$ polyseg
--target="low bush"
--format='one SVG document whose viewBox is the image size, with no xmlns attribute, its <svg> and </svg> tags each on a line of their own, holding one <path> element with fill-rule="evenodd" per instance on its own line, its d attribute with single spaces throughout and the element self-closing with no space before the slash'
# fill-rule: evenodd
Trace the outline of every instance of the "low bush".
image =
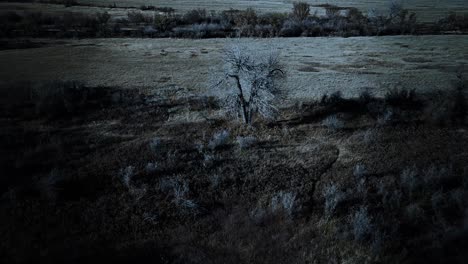
<svg viewBox="0 0 468 264">
<path fill-rule="evenodd" d="M 343 121 L 339 119 L 336 115 L 332 115 L 323 120 L 322 124 L 328 128 L 334 130 L 338 130 L 343 128 L 345 124 L 344 123 Z"/>
<path fill-rule="evenodd" d="M 127 17 L 129 22 L 135 24 L 141 24 L 152 23 L 153 21 L 154 20 L 150 17 L 140 12 L 135 11 L 131 11 L 127 13 Z"/>
<path fill-rule="evenodd" d="M 187 26 L 177 27 L 173 29 L 173 37 L 188 38 L 199 38 L 210 37 L 223 36 L 224 28 L 222 25 L 218 24 L 210 24 L 205 23 L 201 24 L 195 24 Z"/>
<path fill-rule="evenodd" d="M 370 238 L 370 237 L 373 233 L 373 226 L 371 222 L 371 215 L 370 217 L 368 211 L 367 207 L 361 206 L 358 211 L 357 211 L 350 217 L 350 221 L 352 229 L 352 232 L 355 240 L 358 241 L 362 242 Z"/>
<path fill-rule="evenodd" d="M 89 90 L 81 83 L 72 81 L 70 82 L 52 82 L 36 86 L 32 91 L 32 100 L 35 106 L 37 114 L 49 117 L 56 117 L 74 113 L 86 106 Z"/>
<path fill-rule="evenodd" d="M 240 136 L 236 138 L 237 144 L 238 142 L 239 147 L 241 150 L 249 148 L 257 143 L 257 138 L 253 136 L 249 136 L 243 137 Z"/>
<path fill-rule="evenodd" d="M 207 20 L 207 13 L 205 9 L 196 9 L 189 11 L 183 15 L 183 19 L 184 23 L 189 24 L 200 24 L 205 22 L 206 24 Z"/>
<path fill-rule="evenodd" d="M 462 31 L 464 32 L 468 31 L 468 15 L 466 14 L 458 14 L 454 12 L 451 12 L 448 16 L 438 21 L 437 25 L 440 31 Z"/>
<path fill-rule="evenodd" d="M 329 184 L 331 185 L 326 186 L 323 191 L 322 193 L 324 197 L 325 201 L 324 210 L 325 215 L 329 218 L 333 215 L 338 205 L 346 198 L 345 193 L 344 193 L 334 184 Z"/>
<path fill-rule="evenodd" d="M 385 100 L 388 105 L 392 106 L 396 106 L 406 108 L 417 108 L 421 106 L 421 101 L 417 98 L 416 91 L 413 89 L 409 90 L 405 89 L 399 89 L 395 88 L 390 90 L 385 94 Z"/>
<path fill-rule="evenodd" d="M 295 209 L 296 197 L 296 193 L 292 192 L 286 192 L 280 191 L 280 192 L 273 196 L 271 200 L 270 207 L 271 212 L 274 213 L 281 211 L 287 215 L 287 216 L 291 217 Z"/>
<path fill-rule="evenodd" d="M 224 130 L 215 134 L 208 144 L 208 148 L 209 148 L 213 150 L 215 149 L 223 146 L 226 145 L 229 139 L 230 135 L 229 131 L 225 130 Z"/>
</svg>

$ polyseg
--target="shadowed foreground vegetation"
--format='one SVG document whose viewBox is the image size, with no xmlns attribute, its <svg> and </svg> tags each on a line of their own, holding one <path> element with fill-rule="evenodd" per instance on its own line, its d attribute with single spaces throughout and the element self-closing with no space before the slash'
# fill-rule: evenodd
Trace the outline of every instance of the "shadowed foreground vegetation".
<svg viewBox="0 0 468 264">
<path fill-rule="evenodd" d="M 46 262 L 127 261 L 150 259 L 157 263 L 326 263 L 334 262 L 369 263 L 462 263 L 466 258 L 467 235 L 466 216 L 468 188 L 466 105 L 465 88 L 461 77 L 457 87 L 420 94 L 405 90 L 393 90 L 381 99 L 365 91 L 357 98 L 344 98 L 337 92 L 317 100 L 281 107 L 278 120 L 267 121 L 255 116 L 250 127 L 223 118 L 217 98 L 201 96 L 179 96 L 170 92 L 162 93 L 104 87 L 89 87 L 76 82 L 2 84 L 1 90 L 1 194 L 0 257 L 7 262 L 42 261 Z"/>
</svg>

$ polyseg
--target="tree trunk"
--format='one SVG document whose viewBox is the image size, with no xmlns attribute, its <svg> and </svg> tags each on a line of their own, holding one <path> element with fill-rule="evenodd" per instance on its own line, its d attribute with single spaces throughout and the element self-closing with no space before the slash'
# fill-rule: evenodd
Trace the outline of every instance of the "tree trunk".
<svg viewBox="0 0 468 264">
<path fill-rule="evenodd" d="M 251 124 L 251 116 L 249 112 L 249 108 L 248 104 L 245 99 L 243 93 L 242 87 L 240 81 L 240 79 L 238 75 L 229 75 L 229 77 L 231 77 L 235 79 L 236 80 L 236 84 L 239 91 L 239 94 L 238 94 L 240 102 L 242 108 L 243 122 L 249 125 Z"/>
</svg>

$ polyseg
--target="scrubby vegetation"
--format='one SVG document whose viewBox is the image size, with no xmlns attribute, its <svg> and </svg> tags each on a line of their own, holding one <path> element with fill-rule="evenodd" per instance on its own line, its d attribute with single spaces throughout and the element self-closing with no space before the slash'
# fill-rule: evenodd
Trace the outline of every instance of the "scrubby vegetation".
<svg viewBox="0 0 468 264">
<path fill-rule="evenodd" d="M 451 13 L 445 18 L 435 23 L 419 23 L 415 13 L 411 13 L 398 2 L 392 1 L 387 13 L 379 14 L 373 11 L 366 14 L 355 8 L 342 7 L 331 5 L 325 5 L 319 6 L 325 9 L 325 17 L 310 13 L 310 5 L 303 2 L 295 2 L 291 13 L 273 13 L 259 14 L 255 9 L 237 10 L 232 9 L 220 12 L 209 12 L 203 9 L 196 9 L 183 14 L 177 14 L 173 8 L 161 8 L 153 6 L 142 6 L 138 9 L 134 8 L 127 13 L 127 18 L 111 19 L 107 13 L 87 14 L 67 12 L 61 15 L 56 15 L 37 13 L 8 12 L 3 14 L 0 19 L 0 37 L 146 37 L 212 38 L 217 37 L 284 37 L 343 36 L 341 37 L 411 34 L 467 33 L 468 27 L 466 15 L 462 14 Z M 74 5 L 74 1 L 64 1 L 65 5 Z"/>
<path fill-rule="evenodd" d="M 452 263 L 462 263 L 466 256 L 464 249 L 468 239 L 465 234 L 467 182 L 466 151 L 466 107 L 464 80 L 460 74 L 460 83 L 448 92 L 418 93 L 401 89 L 389 92 L 383 99 L 366 92 L 355 98 L 344 98 L 339 92 L 296 106 L 281 105 L 278 119 L 264 119 L 260 114 L 250 120 L 250 126 L 217 116 L 193 122 L 172 121 L 171 116 L 181 114 L 180 104 L 186 104 L 190 111 L 219 111 L 223 104 L 214 98 L 197 97 L 177 98 L 106 87 L 91 88 L 77 82 L 33 84 L 4 84 L 2 91 L 2 156 L 1 201 L 3 242 L 0 247 L 2 259 L 12 262 L 25 262 L 39 259 L 48 262 L 78 262 L 93 259 L 119 260 L 149 258 L 160 263 L 290 263 L 342 261 L 380 263 L 440 263 L 448 260 Z M 439 118 L 458 122 L 438 122 Z"/>
<path fill-rule="evenodd" d="M 320 63 L 306 59 L 293 65 L 308 64 L 305 71 L 289 71 L 273 43 L 269 49 L 234 41 L 235 45 L 224 47 L 223 66 L 203 73 L 211 76 L 206 95 L 170 84 L 166 90 L 149 87 L 93 87 L 79 81 L 21 82 L 0 82 L 0 254 L 1 263 L 84 263 L 88 262 L 227 263 L 465 263 L 468 256 L 468 113 L 466 71 L 460 67 L 455 83 L 446 85 L 443 90 L 406 88 L 404 83 L 377 97 L 372 86 L 351 97 L 349 91 L 328 93 L 313 99 L 287 97 L 287 93 L 297 88 L 292 81 L 287 88 L 282 81 L 295 74 L 311 74 Z M 392 2 L 386 14 L 364 14 L 357 9 L 324 4 L 325 16 L 312 15 L 308 3 L 297 2 L 290 13 L 258 13 L 253 9 L 210 12 L 200 8 L 180 15 L 174 9 L 149 6 L 131 9 L 125 18 L 116 19 L 106 12 L 90 15 L 67 13 L 59 16 L 37 13 L 10 12 L 0 17 L 0 37 L 176 37 L 187 38 L 242 37 L 349 36 L 467 32 L 467 20 L 463 15 L 453 14 L 434 25 L 419 24 L 415 16 L 397 2 Z M 152 46 L 141 52 L 154 60 L 150 66 L 157 68 L 174 56 L 198 62 L 199 57 L 212 46 L 184 54 L 179 46 L 168 52 Z M 43 44 L 26 39 L 0 40 L 1 49 L 30 48 Z M 421 55 L 434 54 L 432 47 L 423 47 Z M 137 57 L 131 58 L 140 67 L 148 66 Z M 76 1 L 51 1 L 58 4 L 75 5 Z M 160 75 L 162 84 L 174 78 Z M 453 65 L 440 65 L 447 74 Z M 405 46 L 391 38 L 391 46 Z M 356 69 L 367 64 L 356 59 Z M 125 51 L 138 49 L 142 44 L 138 43 Z M 298 44 L 291 43 L 291 50 L 296 53 Z M 335 87 L 323 87 L 323 91 L 336 91 Z M 92 64 L 86 73 L 93 74 L 95 69 Z M 425 59 L 411 56 L 412 61 Z"/>
</svg>

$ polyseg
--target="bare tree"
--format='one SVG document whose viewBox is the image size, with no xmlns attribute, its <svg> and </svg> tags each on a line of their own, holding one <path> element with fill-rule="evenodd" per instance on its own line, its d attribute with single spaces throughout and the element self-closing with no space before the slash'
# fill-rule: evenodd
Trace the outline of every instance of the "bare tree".
<svg viewBox="0 0 468 264">
<path fill-rule="evenodd" d="M 308 3 L 304 2 L 294 2 L 293 5 L 293 17 L 299 21 L 302 21 L 308 18 L 310 14 L 310 6 Z"/>
<path fill-rule="evenodd" d="M 389 5 L 389 16 L 391 20 L 395 18 L 400 17 L 402 12 L 404 11 L 404 9 L 402 1 L 398 0 L 390 0 Z"/>
<path fill-rule="evenodd" d="M 244 45 L 235 45 L 226 49 L 224 53 L 224 60 L 225 66 L 221 76 L 217 77 L 213 86 L 222 98 L 228 113 L 242 118 L 243 122 L 250 125 L 255 114 L 257 113 L 266 118 L 271 118 L 275 117 L 278 111 L 275 105 L 275 101 L 280 93 L 279 87 L 275 84 L 277 79 L 284 77 L 283 67 L 280 63 L 279 58 L 279 52 L 275 51 L 264 52 L 259 50 L 252 49 Z"/>
</svg>

